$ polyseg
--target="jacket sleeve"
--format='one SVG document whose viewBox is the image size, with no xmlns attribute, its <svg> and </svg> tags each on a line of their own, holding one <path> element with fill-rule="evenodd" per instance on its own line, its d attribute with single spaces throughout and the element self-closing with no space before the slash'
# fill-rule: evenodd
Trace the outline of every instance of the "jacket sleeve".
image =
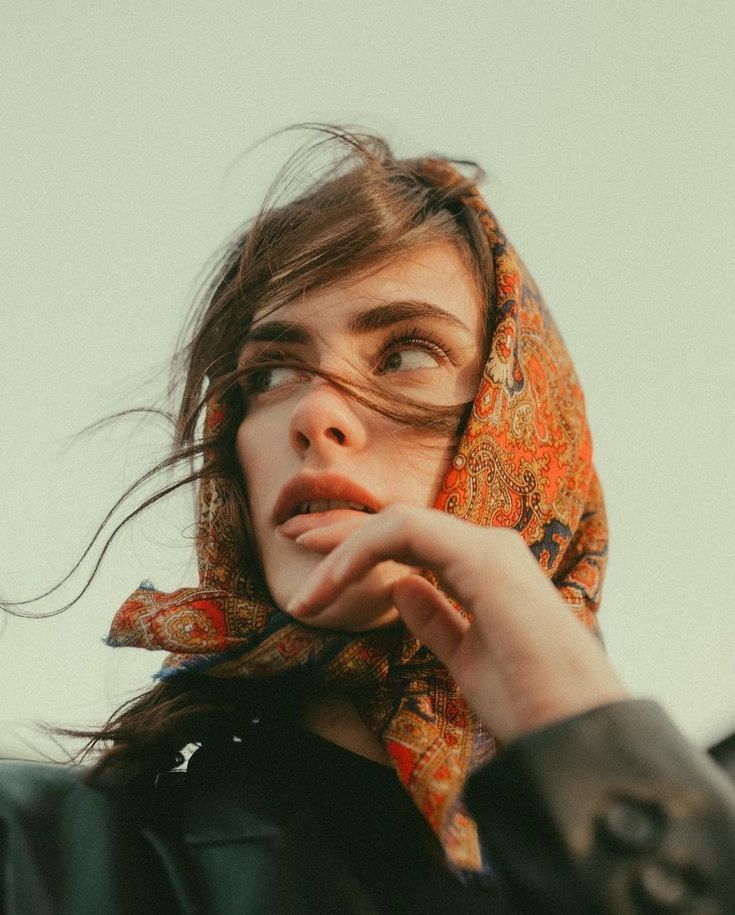
<svg viewBox="0 0 735 915">
<path fill-rule="evenodd" d="M 523 736 L 507 746 L 493 762 L 471 775 L 464 798 L 477 821 L 491 864 L 506 881 L 522 912 L 622 915 L 657 912 L 685 912 L 694 915 L 732 915 L 735 911 L 735 787 L 718 767 L 685 740 L 659 705 L 645 700 L 630 700 L 609 705 Z"/>
</svg>

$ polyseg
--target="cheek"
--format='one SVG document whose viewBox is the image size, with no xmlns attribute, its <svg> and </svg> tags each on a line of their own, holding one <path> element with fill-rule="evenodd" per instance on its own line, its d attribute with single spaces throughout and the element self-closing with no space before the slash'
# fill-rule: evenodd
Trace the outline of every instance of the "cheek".
<svg viewBox="0 0 735 915">
<path fill-rule="evenodd" d="M 438 439 L 432 442 L 417 442 L 411 450 L 404 453 L 400 459 L 395 462 L 394 475 L 398 484 L 399 500 L 423 507 L 433 507 L 447 472 L 451 466 L 455 451 L 454 440 L 446 439 L 442 441 Z"/>
<path fill-rule="evenodd" d="M 238 462 L 243 478 L 253 529 L 259 549 L 263 549 L 263 539 L 271 529 L 271 515 L 281 488 L 294 471 L 289 465 L 290 459 L 288 450 L 285 446 L 282 424 L 263 420 L 259 415 L 247 417 L 241 424 L 237 432 L 235 445 Z"/>
<path fill-rule="evenodd" d="M 261 519 L 264 490 L 267 480 L 263 455 L 268 449 L 255 446 L 259 440 L 258 430 L 253 428 L 253 423 L 246 420 L 239 427 L 236 438 L 236 454 L 245 485 L 251 517 L 257 535 L 259 524 Z"/>
<path fill-rule="evenodd" d="M 241 472 L 246 484 L 246 489 L 249 489 L 249 483 L 253 476 L 252 467 L 252 459 L 249 444 L 252 437 L 247 428 L 246 422 L 243 422 L 238 429 L 235 442 L 236 453 Z"/>
</svg>

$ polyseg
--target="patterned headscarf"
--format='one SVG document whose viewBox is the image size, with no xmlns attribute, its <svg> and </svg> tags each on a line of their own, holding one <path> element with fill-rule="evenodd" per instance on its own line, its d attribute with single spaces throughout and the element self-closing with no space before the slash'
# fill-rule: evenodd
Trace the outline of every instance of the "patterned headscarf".
<svg viewBox="0 0 735 915">
<path fill-rule="evenodd" d="M 223 488 L 215 477 L 201 480 L 198 504 L 199 585 L 164 594 L 145 583 L 128 598 L 114 617 L 108 644 L 170 651 L 158 676 L 164 678 L 194 671 L 217 677 L 262 678 L 302 669 L 318 684 L 350 696 L 364 721 L 383 743 L 404 786 L 442 844 L 449 864 L 462 870 L 484 869 L 475 825 L 460 799 L 468 775 L 496 752 L 495 744 L 477 720 L 448 672 L 432 653 L 402 628 L 352 634 L 308 627 L 275 608 L 258 574 L 242 568 L 235 555 Z M 473 188 L 462 201 L 476 211 L 489 241 L 493 259 L 496 306 L 491 319 L 489 356 L 460 442 L 434 506 L 477 525 L 511 527 L 518 530 L 573 612 L 593 630 L 605 565 L 607 531 L 603 499 L 593 466 L 591 443 L 582 394 L 569 355 L 536 286 L 478 191 Z M 423 160 L 422 174 L 437 187 L 453 185 L 461 177 L 445 160 Z M 212 400 L 206 422 L 210 432 L 221 422 L 221 408 Z"/>
</svg>

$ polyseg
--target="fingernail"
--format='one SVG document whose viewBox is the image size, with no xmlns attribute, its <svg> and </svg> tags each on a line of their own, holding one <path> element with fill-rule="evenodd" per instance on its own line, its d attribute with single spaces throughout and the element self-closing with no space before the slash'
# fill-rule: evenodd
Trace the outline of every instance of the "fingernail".
<svg viewBox="0 0 735 915">
<path fill-rule="evenodd" d="M 302 588 L 291 598 L 286 607 L 286 612 L 295 616 L 304 615 L 308 613 L 309 607 L 309 602 L 308 598 L 310 597 L 313 589 L 309 588 Z"/>
<path fill-rule="evenodd" d="M 286 607 L 286 612 L 291 615 L 299 615 L 300 610 L 305 606 L 298 596 L 294 596 L 288 603 Z"/>
<path fill-rule="evenodd" d="M 317 612 L 320 608 L 323 595 L 320 597 L 316 609 L 312 606 L 315 597 L 321 590 L 326 580 L 333 576 L 330 572 L 326 572 L 320 564 L 308 577 L 288 603 L 285 611 L 293 615 L 309 615 L 312 611 Z"/>
</svg>

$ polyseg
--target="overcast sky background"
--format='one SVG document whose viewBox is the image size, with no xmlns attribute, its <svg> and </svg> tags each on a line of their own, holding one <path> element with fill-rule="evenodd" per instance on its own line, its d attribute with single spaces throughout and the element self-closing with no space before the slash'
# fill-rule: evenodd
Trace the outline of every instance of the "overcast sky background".
<svg viewBox="0 0 735 915">
<path fill-rule="evenodd" d="M 244 155 L 266 133 L 297 121 L 350 122 L 382 131 L 406 156 L 435 151 L 479 161 L 488 173 L 486 196 L 539 283 L 565 337 L 584 385 L 611 525 L 611 558 L 601 617 L 609 652 L 631 691 L 660 700 L 689 736 L 704 745 L 735 728 L 733 457 L 735 211 L 735 6 L 729 0 L 612 2 L 328 2 L 93 3 L 11 0 L 3 12 L 2 65 L 2 320 L 0 382 L 2 393 L 0 591 L 5 597 L 31 597 L 65 574 L 122 488 L 165 452 L 168 430 L 156 421 L 123 420 L 91 437 L 73 440 L 73 433 L 110 412 L 161 398 L 167 362 L 208 258 L 223 240 L 256 209 L 274 171 L 298 141 L 291 135 Z M 161 656 L 101 645 L 113 612 L 143 577 L 166 589 L 193 582 L 190 495 L 153 509 L 120 538 L 89 591 L 73 609 L 50 620 L 0 620 L 0 755 L 29 755 L 51 746 L 32 727 L 37 720 L 76 726 L 94 724 L 150 680 Z"/>
</svg>

